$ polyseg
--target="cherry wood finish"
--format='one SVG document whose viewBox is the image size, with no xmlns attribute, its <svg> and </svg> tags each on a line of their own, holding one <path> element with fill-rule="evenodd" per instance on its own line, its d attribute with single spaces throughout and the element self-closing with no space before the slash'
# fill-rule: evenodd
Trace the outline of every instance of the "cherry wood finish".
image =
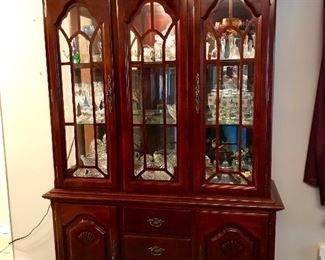
<svg viewBox="0 0 325 260">
<path fill-rule="evenodd" d="M 273 50 L 275 19 L 275 2 L 267 0 L 242 0 L 243 4 L 251 11 L 259 22 L 255 66 L 255 80 L 254 141 L 254 181 L 250 185 L 218 184 L 208 184 L 204 182 L 204 115 L 203 90 L 206 83 L 204 53 L 205 38 L 204 29 L 205 22 L 220 0 L 156 0 L 170 16 L 176 25 L 177 37 L 176 53 L 177 87 L 177 177 L 172 181 L 145 181 L 134 178 L 134 162 L 132 124 L 132 93 L 130 70 L 129 30 L 133 18 L 149 0 L 44 0 L 44 17 L 54 159 L 55 169 L 55 188 L 43 196 L 52 202 L 57 260 L 120 259 L 180 259 L 207 260 L 211 259 L 232 260 L 274 260 L 274 247 L 276 211 L 284 209 L 275 185 L 271 180 L 271 141 Z M 109 151 L 109 178 L 73 178 L 67 174 L 67 162 L 58 33 L 57 28 L 67 11 L 77 4 L 86 7 L 98 23 L 103 23 L 103 61 L 105 100 L 107 111 L 106 116 Z"/>
<path fill-rule="evenodd" d="M 53 1 L 43 0 L 44 10 L 44 18 L 48 76 L 52 132 L 52 140 L 55 169 L 55 187 L 78 188 L 93 188 L 97 189 L 106 188 L 115 188 L 117 184 L 117 160 L 116 156 L 117 144 L 117 129 L 115 128 L 116 122 L 116 109 L 112 111 L 107 110 L 106 120 L 110 123 L 107 126 L 108 141 L 110 144 L 110 159 L 109 178 L 96 179 L 76 178 L 70 178 L 67 169 L 67 159 L 68 155 L 65 148 L 71 144 L 66 144 L 64 122 L 63 89 L 61 77 L 60 58 L 58 31 L 59 26 L 69 10 L 76 6 L 81 6 L 87 8 L 98 24 L 103 24 L 103 48 L 105 49 L 103 58 L 104 74 L 104 92 L 107 93 L 109 85 L 108 79 L 109 75 L 113 80 L 113 89 L 115 84 L 114 79 L 115 76 L 113 67 L 112 42 L 112 26 L 111 21 L 112 13 L 110 1 L 100 0 L 95 2 L 90 0 L 73 1 L 65 0 Z M 115 103 L 115 95 L 113 95 L 110 103 Z M 106 98 L 106 103 L 105 107 L 109 107 L 108 98 Z M 117 107 L 113 104 L 113 108 Z"/>
<path fill-rule="evenodd" d="M 90 260 L 91 259 L 118 259 L 118 241 L 116 208 L 114 207 L 92 205 L 70 204 L 59 203 L 53 205 L 54 213 L 54 219 L 56 220 L 55 233 L 57 238 L 59 238 L 56 243 L 57 259 L 75 260 L 80 259 Z"/>
<path fill-rule="evenodd" d="M 178 128 L 177 142 L 178 148 L 178 157 L 177 178 L 175 182 L 162 182 L 148 181 L 142 182 L 135 180 L 133 170 L 133 160 L 124 161 L 122 170 L 123 180 L 123 189 L 129 191 L 142 191 L 158 193 L 165 192 L 183 192 L 189 190 L 190 182 L 190 173 L 188 157 L 189 155 L 189 113 L 188 95 L 189 91 L 188 82 L 188 73 L 187 69 L 188 65 L 188 26 L 189 22 L 188 9 L 188 2 L 183 0 L 179 1 L 169 0 L 155 1 L 164 7 L 166 11 L 176 23 L 177 37 L 176 55 L 177 81 Z M 132 117 L 132 104 L 130 101 L 132 91 L 130 84 L 129 45 L 129 32 L 132 19 L 147 1 L 140 0 L 136 1 L 118 0 L 117 4 L 119 12 L 117 26 L 119 53 L 119 85 L 124 87 L 120 88 L 120 110 L 121 126 L 123 137 L 121 145 L 122 154 L 128 158 L 133 158 Z"/>
<path fill-rule="evenodd" d="M 273 238 L 269 234 L 270 226 L 272 215 L 260 212 L 217 211 L 200 211 L 196 217 L 196 222 L 199 228 L 197 236 L 199 247 L 199 257 L 203 259 L 239 259 L 243 260 L 250 259 L 272 259 L 270 253 L 268 253 L 268 246 L 269 240 Z"/>
<path fill-rule="evenodd" d="M 158 234 L 162 234 L 178 236 L 190 236 L 190 228 L 191 218 L 190 211 L 172 210 L 165 210 L 149 208 L 148 209 L 132 208 L 123 208 L 123 232 L 128 233 L 137 233 Z"/>
<path fill-rule="evenodd" d="M 122 252 L 123 259 L 170 259 L 174 260 L 181 259 L 187 260 L 191 259 L 191 239 L 180 239 L 161 237 L 144 236 L 124 235 L 122 241 L 123 239 L 123 254 Z"/>
</svg>

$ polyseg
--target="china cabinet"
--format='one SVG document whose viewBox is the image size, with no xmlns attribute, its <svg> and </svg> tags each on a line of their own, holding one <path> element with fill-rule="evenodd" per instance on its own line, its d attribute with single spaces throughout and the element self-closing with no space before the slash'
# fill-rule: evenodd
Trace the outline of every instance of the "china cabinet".
<svg viewBox="0 0 325 260">
<path fill-rule="evenodd" d="M 268 0 L 44 0 L 44 17 L 55 173 L 55 187 L 43 196 L 52 203 L 57 260 L 122 259 L 196 259 L 253 260 L 274 259 L 274 250 L 276 211 L 284 208 L 271 176 L 271 135 L 273 48 L 275 23 L 275 1 Z"/>
</svg>

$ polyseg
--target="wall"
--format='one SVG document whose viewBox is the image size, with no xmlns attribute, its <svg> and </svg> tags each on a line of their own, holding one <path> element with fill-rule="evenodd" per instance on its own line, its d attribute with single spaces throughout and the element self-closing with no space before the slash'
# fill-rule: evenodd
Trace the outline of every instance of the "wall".
<svg viewBox="0 0 325 260">
<path fill-rule="evenodd" d="M 2 124 L 1 101 L 0 104 L 0 251 L 5 250 L 0 253 L 0 258 L 4 260 L 11 260 L 13 256 L 12 250 L 12 246 L 6 248 L 8 244 L 11 240 L 11 229 L 9 209 L 8 191 L 7 182 L 6 169 L 4 149 L 4 144 L 2 126 Z"/>
<path fill-rule="evenodd" d="M 274 121 L 273 136 L 273 175 L 287 209 L 278 214 L 276 253 L 276 260 L 316 260 L 317 242 L 325 241 L 324 222 L 324 209 L 320 208 L 317 190 L 307 186 L 302 181 L 308 140 L 320 60 L 321 20 L 322 0 L 278 0 L 276 53 L 275 60 Z M 0 17 L 2 35 L 8 36 L 0 44 L 0 49 L 2 58 L 0 83 L 2 99 L 4 127 L 13 233 L 14 238 L 25 234 L 36 225 L 45 212 L 49 202 L 40 196 L 53 186 L 53 171 L 46 71 L 42 21 L 42 9 L 41 0 L 18 0 L 7 1 Z M 29 238 L 15 244 L 16 260 L 54 260 L 54 249 L 51 216 L 47 216 L 41 227 Z"/>
<path fill-rule="evenodd" d="M 275 62 L 275 78 L 273 128 L 273 154 L 272 173 L 285 204 L 286 210 L 278 214 L 276 253 L 276 260 L 316 260 L 317 245 L 318 241 L 325 241 L 325 208 L 320 208 L 318 190 L 310 187 L 302 182 L 312 116 L 315 95 L 321 58 L 322 14 L 323 0 L 279 0 L 277 14 L 277 32 Z"/>
<path fill-rule="evenodd" d="M 0 46 L 1 54 L 0 85 L 6 153 L 13 236 L 15 238 L 25 235 L 38 223 L 49 205 L 49 201 L 40 197 L 53 186 L 53 168 L 51 146 L 51 138 L 49 112 L 46 66 L 44 43 L 42 11 L 42 0 L 17 0 L 15 1 L 4 1 L 0 18 L 1 30 L 1 41 Z M 14 251 L 17 260 L 55 260 L 51 215 L 48 215 L 40 228 L 35 231 L 33 235 L 26 239 L 15 243 Z"/>
</svg>

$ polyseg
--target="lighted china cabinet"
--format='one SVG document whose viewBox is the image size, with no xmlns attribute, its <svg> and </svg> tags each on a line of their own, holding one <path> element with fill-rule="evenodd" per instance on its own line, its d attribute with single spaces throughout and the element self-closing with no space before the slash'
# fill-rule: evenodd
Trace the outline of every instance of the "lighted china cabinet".
<svg viewBox="0 0 325 260">
<path fill-rule="evenodd" d="M 52 202 L 57 259 L 66 260 L 120 259 L 131 260 L 139 259 L 248 260 L 274 259 L 274 247 L 276 211 L 283 209 L 283 205 L 270 176 L 273 51 L 275 20 L 275 2 L 270 0 L 44 0 L 44 16 L 55 172 L 55 187 L 43 196 Z"/>
</svg>

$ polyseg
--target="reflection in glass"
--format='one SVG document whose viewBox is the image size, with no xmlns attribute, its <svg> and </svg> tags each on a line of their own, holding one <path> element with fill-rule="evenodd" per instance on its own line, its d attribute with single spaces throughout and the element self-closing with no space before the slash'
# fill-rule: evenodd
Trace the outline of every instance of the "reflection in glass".
<svg viewBox="0 0 325 260">
<path fill-rule="evenodd" d="M 152 27 L 151 22 L 151 3 L 146 3 L 146 4 L 142 6 L 139 13 L 134 18 L 132 23 L 135 28 L 139 34 L 140 35 L 142 35 Z"/>
<path fill-rule="evenodd" d="M 139 158 L 144 154 L 143 133 L 143 132 L 141 128 L 139 127 L 134 127 L 133 130 L 133 136 L 134 162 L 134 172 L 135 176 L 136 176 L 144 171 L 144 160 Z"/>
<path fill-rule="evenodd" d="M 245 125 L 252 125 L 253 123 L 254 111 L 254 63 L 248 63 L 250 64 L 245 64 L 243 67 L 243 81 L 242 102 L 242 124 Z"/>
<path fill-rule="evenodd" d="M 90 69 L 74 68 L 74 79 L 75 85 L 74 87 L 75 91 L 74 95 L 75 99 L 76 113 L 76 122 L 79 124 L 91 124 L 94 122 L 93 117 L 93 110 L 92 91 L 91 80 Z"/>
<path fill-rule="evenodd" d="M 239 124 L 239 101 L 240 97 L 239 84 L 239 69 L 237 65 L 232 66 L 222 66 L 221 88 L 219 94 L 220 103 L 219 106 L 219 124 Z"/>
<path fill-rule="evenodd" d="M 170 174 L 174 174 L 174 168 L 177 167 L 177 128 L 175 127 L 168 127 L 166 130 L 166 143 L 167 155 L 166 153 L 167 159 L 167 169 Z"/>
<path fill-rule="evenodd" d="M 255 58 L 255 50 L 256 34 L 256 30 L 255 26 L 251 26 L 246 36 L 245 37 L 244 44 L 243 48 L 244 58 Z"/>
<path fill-rule="evenodd" d="M 80 27 L 81 31 L 85 33 L 88 37 L 91 37 L 93 34 L 97 26 L 97 22 L 96 21 L 91 15 L 88 10 L 84 7 L 80 7 L 79 11 L 80 13 Z"/>
<path fill-rule="evenodd" d="M 210 19 L 213 25 L 216 30 L 222 30 L 228 26 L 232 26 L 237 28 L 241 30 L 245 30 L 247 23 L 254 17 L 249 10 L 241 0 L 232 0 L 232 6 L 229 0 L 220 0 L 217 5 L 215 9 L 211 14 Z"/>
<path fill-rule="evenodd" d="M 238 153 L 239 155 L 238 138 L 238 126 L 233 126 L 221 125 L 219 128 L 219 132 L 220 144 L 218 147 L 219 170 L 222 171 L 238 171 L 239 169 L 239 163 L 237 159 Z"/>
<path fill-rule="evenodd" d="M 162 60 L 162 50 L 163 40 L 160 35 L 157 34 L 153 32 L 149 32 L 143 39 L 142 41 L 143 47 L 143 52 L 144 62 L 161 62 Z"/>
<path fill-rule="evenodd" d="M 98 136 L 95 139 L 95 131 L 93 125 L 78 125 L 77 128 L 77 155 L 78 165 L 82 167 L 73 172 L 73 177 L 83 177 L 100 178 L 104 177 L 104 176 L 97 167 L 107 169 L 107 163 L 102 161 L 103 158 L 100 152 L 104 152 L 103 146 L 104 146 L 103 140 L 99 139 Z M 99 129 L 97 127 L 97 134 L 99 133 Z"/>
<path fill-rule="evenodd" d="M 209 181 L 210 183 L 217 184 L 227 184 L 244 185 L 248 185 L 248 183 L 246 179 L 242 176 L 239 174 L 233 174 L 221 173 L 223 174 L 218 174 L 214 176 Z"/>
<path fill-rule="evenodd" d="M 62 65 L 61 68 L 62 89 L 63 96 L 64 114 L 65 122 L 69 123 L 73 123 L 74 122 L 73 103 L 72 89 L 71 82 L 71 75 L 70 66 L 66 65 Z"/>
<path fill-rule="evenodd" d="M 97 139 L 97 164 L 99 169 L 106 175 L 108 174 L 108 160 L 107 149 L 109 149 L 108 142 L 107 143 L 106 129 L 104 125 L 100 125 L 96 127 Z"/>
<path fill-rule="evenodd" d="M 77 27 L 78 15 L 78 7 L 73 7 L 67 14 L 65 18 L 63 19 L 61 23 L 61 27 L 65 33 L 66 33 L 69 38 L 74 34 L 79 31 L 80 28 Z"/>
<path fill-rule="evenodd" d="M 89 47 L 89 42 L 83 35 L 79 34 L 73 39 L 71 43 L 72 45 L 72 49 L 73 63 L 75 64 L 84 63 L 88 63 L 90 62 Z"/>
<path fill-rule="evenodd" d="M 217 142 L 216 136 L 216 132 L 215 128 L 209 128 L 207 127 L 205 132 L 205 138 L 206 142 L 205 149 L 205 165 L 206 179 L 208 179 L 212 176 L 216 174 L 216 149 L 219 145 Z"/>
<path fill-rule="evenodd" d="M 221 60 L 230 59 L 240 59 L 240 53 L 241 39 L 239 34 L 235 31 L 231 31 L 231 33 L 230 34 L 226 33 L 223 33 L 220 40 L 221 47 L 220 52 L 220 58 Z"/>
<path fill-rule="evenodd" d="M 93 78 L 94 98 L 95 104 L 94 102 L 96 118 L 96 123 L 105 123 L 105 105 L 104 92 L 103 77 L 103 73 L 102 69 L 94 68 L 93 71 Z"/>
<path fill-rule="evenodd" d="M 245 30 L 246 27 L 248 23 L 253 17 L 252 13 L 250 11 L 243 2 L 244 1 L 238 0 L 233 0 L 233 17 L 235 17 L 241 20 L 240 30 Z"/>
<path fill-rule="evenodd" d="M 216 132 L 214 127 L 210 128 L 206 128 L 206 143 L 205 166 L 205 178 L 208 182 L 212 183 L 229 184 L 248 185 L 252 180 L 252 129 L 248 128 L 242 128 L 241 133 L 242 138 L 241 145 L 242 149 L 239 149 L 239 126 L 229 125 L 219 125 L 218 140 L 216 137 Z"/>
<path fill-rule="evenodd" d="M 145 124 L 163 124 L 163 98 L 164 100 L 163 91 L 164 86 L 163 81 L 163 66 L 145 66 L 143 69 L 143 85 L 144 83 L 143 92 L 143 98 L 145 113 Z"/>
<path fill-rule="evenodd" d="M 168 61 L 175 61 L 176 59 L 176 40 L 175 27 L 174 25 L 169 33 L 165 43 L 165 60 Z"/>
<path fill-rule="evenodd" d="M 65 129 L 65 133 L 66 137 L 65 142 L 66 140 L 66 146 L 67 164 L 67 168 L 70 169 L 74 169 L 77 167 L 76 160 L 76 155 L 75 150 L 76 152 L 75 140 L 75 136 L 74 127 L 72 126 L 66 126 Z"/>
<path fill-rule="evenodd" d="M 141 48 L 140 42 L 138 38 L 131 29 L 130 33 L 130 37 L 131 55 L 131 61 L 132 61 L 136 62 L 141 61 L 141 53 L 142 46 Z"/>
<path fill-rule="evenodd" d="M 218 47 L 216 39 L 212 33 L 210 32 L 209 31 L 206 35 L 206 60 L 216 60 L 218 57 Z"/>
<path fill-rule="evenodd" d="M 101 30 L 96 21 L 90 14 L 86 7 L 79 6 L 73 6 L 68 12 L 61 23 L 61 27 L 58 28 L 61 64 L 61 76 L 65 122 L 66 146 L 68 177 L 101 178 L 108 176 L 107 142 L 105 120 L 105 105 L 103 75 L 103 69 L 99 63 L 93 64 L 89 61 L 98 62 L 102 62 L 102 47 Z M 65 64 L 69 61 L 69 65 Z"/>
<path fill-rule="evenodd" d="M 244 0 L 219 0 L 205 24 L 206 33 L 205 38 L 206 79 L 205 90 L 204 88 L 206 106 L 205 115 L 206 128 L 205 133 L 205 155 L 201 159 L 205 161 L 205 183 L 221 184 L 250 185 L 253 181 L 252 157 L 253 153 L 252 130 L 254 111 L 254 65 L 257 21 Z"/>
<path fill-rule="evenodd" d="M 176 67 L 173 65 L 167 65 L 166 68 L 166 82 L 165 97 L 167 109 L 168 113 L 167 112 L 166 118 L 167 124 L 176 124 L 177 118 L 177 113 L 176 100 L 177 96 L 176 91 Z"/>
<path fill-rule="evenodd" d="M 176 146 L 176 138 L 177 132 L 176 123 L 177 119 L 176 70 L 176 66 L 173 61 L 176 59 L 176 28 L 170 15 L 166 13 L 164 7 L 159 3 L 152 1 L 147 1 L 149 2 L 142 6 L 132 21 L 130 28 L 130 50 L 132 98 L 133 119 L 134 163 L 134 175 L 139 180 L 169 181 L 173 179 L 177 165 Z"/>
<path fill-rule="evenodd" d="M 79 165 L 86 166 L 95 166 L 95 161 L 91 161 L 91 160 L 84 161 L 85 156 L 86 157 L 95 157 L 96 145 L 94 141 L 94 130 L 93 125 L 81 125 L 77 126 L 77 143 L 78 147 L 77 148 L 78 152 L 77 157 L 79 164 Z"/>
<path fill-rule="evenodd" d="M 76 6 L 72 8 L 71 8 L 61 23 L 61 27 L 67 35 L 69 38 L 74 34 L 80 31 L 84 33 L 89 37 L 91 37 L 97 26 L 97 24 L 96 20 L 92 17 L 87 8 L 80 6 Z"/>
<path fill-rule="evenodd" d="M 136 124 L 141 124 L 142 122 L 143 115 L 142 114 L 142 100 L 141 81 L 141 72 L 140 68 L 136 67 L 132 67 L 131 69 L 132 79 L 131 81 L 132 85 L 132 99 L 133 119 L 133 123 Z"/>
<path fill-rule="evenodd" d="M 206 124 L 208 124 L 215 125 L 216 123 L 217 105 L 216 107 L 217 97 L 217 72 L 216 65 L 214 64 L 207 64 L 207 71 L 206 82 L 207 80 L 206 88 L 207 98 L 206 105 L 207 103 L 206 114 Z"/>
<path fill-rule="evenodd" d="M 162 5 L 156 2 L 154 2 L 153 5 L 153 11 L 154 25 L 154 29 L 160 32 L 165 36 L 167 31 L 169 27 L 172 23 L 172 20 L 170 16 L 165 11 Z"/>
<path fill-rule="evenodd" d="M 97 32 L 92 44 L 92 61 L 95 62 L 101 62 L 103 57 L 102 56 L 102 42 L 101 35 L 101 31 L 100 28 Z"/>
<path fill-rule="evenodd" d="M 253 129 L 251 128 L 242 128 L 242 145 L 241 164 L 241 171 L 243 176 L 247 178 L 247 180 L 252 181 L 253 163 Z"/>
<path fill-rule="evenodd" d="M 70 52 L 69 45 L 67 41 L 67 40 L 63 34 L 61 30 L 59 30 L 59 35 L 60 53 L 60 57 L 61 63 L 65 62 L 69 62 L 70 60 Z"/>
</svg>

